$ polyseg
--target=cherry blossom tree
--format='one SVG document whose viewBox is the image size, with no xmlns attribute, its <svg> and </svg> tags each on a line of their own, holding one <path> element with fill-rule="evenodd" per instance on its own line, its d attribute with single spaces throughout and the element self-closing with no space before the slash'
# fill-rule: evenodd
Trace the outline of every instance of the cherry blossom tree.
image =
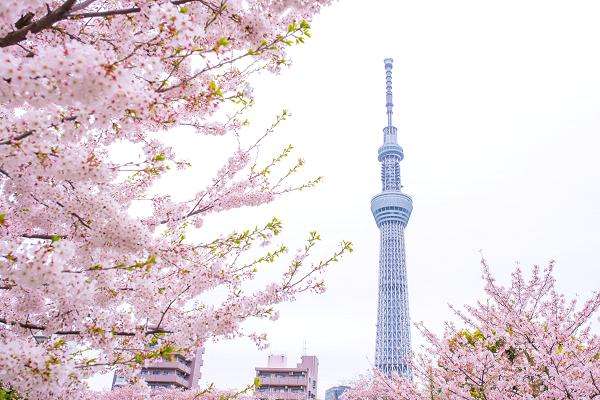
<svg viewBox="0 0 600 400">
<path fill-rule="evenodd" d="M 249 79 L 260 70 L 275 73 L 288 63 L 285 49 L 310 37 L 310 20 L 328 0 L 2 0 L 0 10 L 0 396 L 11 394 L 25 399 L 78 398 L 85 395 L 85 377 L 119 367 L 120 373 L 134 370 L 147 360 L 186 352 L 216 338 L 248 335 L 261 345 L 264 335 L 245 331 L 239 325 L 249 317 L 276 319 L 275 303 L 291 300 L 300 293 L 323 291 L 322 270 L 352 248 L 346 241 L 323 258 L 310 256 L 321 237 L 313 231 L 304 245 L 286 262 L 286 245 L 268 244 L 283 228 L 278 219 L 200 242 L 189 239 L 191 231 L 200 229 L 207 215 L 270 202 L 281 195 L 313 186 L 320 179 L 292 179 L 304 162 L 289 162 L 291 146 L 267 161 L 257 158 L 257 147 L 289 115 L 284 111 L 257 141 L 239 145 L 207 187 L 199 187 L 187 201 L 177 201 L 157 185 L 167 172 L 189 167 L 164 140 L 173 128 L 184 126 L 202 135 L 241 135 L 245 110 L 253 104 Z M 279 278 L 255 293 L 245 286 L 266 263 L 285 263 Z M 110 153 L 123 142 L 140 149 L 125 162 L 116 162 Z M 219 305 L 204 301 L 216 288 L 227 293 Z M 149 214 L 137 217 L 130 211 L 142 203 L 151 205 Z"/>
<path fill-rule="evenodd" d="M 466 399 L 488 400 L 529 399 L 551 400 L 560 399 L 587 399 L 600 398 L 600 336 L 593 331 L 592 324 L 600 306 L 600 293 L 595 293 L 578 307 L 575 299 L 568 300 L 556 291 L 552 262 L 542 271 L 536 266 L 528 280 L 519 268 L 515 269 L 510 287 L 504 287 L 495 281 L 484 260 L 483 271 L 486 298 L 462 311 L 452 308 L 461 323 L 460 327 L 448 322 L 444 333 L 440 338 L 421 325 L 417 326 L 428 342 L 427 352 L 416 359 L 413 365 L 414 379 L 408 379 L 398 376 L 387 377 L 377 372 L 370 377 L 362 378 L 346 396 L 346 400 L 412 399 Z"/>
</svg>

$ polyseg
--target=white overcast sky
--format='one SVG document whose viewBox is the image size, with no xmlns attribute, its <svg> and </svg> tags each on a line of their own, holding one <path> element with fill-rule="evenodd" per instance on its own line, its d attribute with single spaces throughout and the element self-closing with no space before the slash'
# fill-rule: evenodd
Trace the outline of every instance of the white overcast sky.
<svg viewBox="0 0 600 400">
<path fill-rule="evenodd" d="M 501 281 L 506 281 L 517 261 L 526 267 L 556 259 L 559 287 L 567 294 L 584 296 L 600 286 L 600 160 L 600 3 L 596 1 L 465 0 L 373 1 L 343 0 L 326 9 L 313 23 L 313 39 L 292 51 L 293 66 L 278 76 L 266 76 L 254 82 L 257 103 L 247 135 L 257 135 L 284 106 L 294 113 L 268 146 L 293 143 L 306 161 L 308 174 L 325 175 L 326 182 L 312 191 L 295 194 L 266 207 L 246 210 L 206 221 L 207 232 L 226 231 L 244 223 L 257 224 L 276 214 L 286 225 L 285 239 L 293 249 L 311 229 L 318 228 L 327 248 L 342 239 L 353 240 L 356 251 L 328 273 L 328 293 L 282 306 L 280 321 L 263 325 L 271 338 L 271 349 L 261 352 L 245 339 L 207 345 L 202 383 L 224 388 L 240 387 L 252 382 L 255 366 L 265 365 L 268 353 L 287 353 L 290 364 L 298 361 L 305 339 L 308 353 L 320 357 L 319 391 L 348 381 L 371 368 L 374 354 L 379 234 L 370 212 L 370 198 L 380 190 L 379 166 L 376 156 L 386 121 L 383 58 L 394 57 L 394 119 L 406 157 L 401 166 L 404 191 L 413 197 L 414 211 L 406 231 L 411 318 L 437 330 L 450 315 L 447 304 L 469 304 L 482 293 L 479 263 L 481 249 Z M 197 171 L 178 180 L 181 189 L 205 180 L 221 164 L 214 150 L 233 148 L 233 141 L 222 138 L 201 139 L 181 132 L 182 153 L 192 160 Z M 423 342 L 413 330 L 415 345 Z"/>
</svg>

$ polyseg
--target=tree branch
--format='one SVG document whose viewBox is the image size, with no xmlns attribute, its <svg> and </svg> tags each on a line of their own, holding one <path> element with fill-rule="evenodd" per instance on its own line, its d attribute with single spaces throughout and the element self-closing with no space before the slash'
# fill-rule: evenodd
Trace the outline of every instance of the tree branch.
<svg viewBox="0 0 600 400">
<path fill-rule="evenodd" d="M 0 145 L 9 145 L 26 138 L 32 135 L 37 131 L 35 130 L 29 130 L 17 136 L 13 137 L 9 137 L 9 138 L 2 141 L 0 141 Z M 61 118 L 60 123 L 63 123 L 69 121 L 76 121 L 78 117 L 74 116 L 68 116 L 70 117 L 65 117 Z M 55 128 L 59 125 L 55 124 L 54 124 L 49 126 L 49 128 Z"/>
<path fill-rule="evenodd" d="M 179 299 L 181 295 L 183 295 L 186 291 L 190 289 L 191 285 L 189 285 L 181 292 L 171 301 L 163 312 L 162 311 L 161 317 L 158 323 L 155 328 L 156 329 L 160 329 L 160 327 L 166 314 L 174 303 Z"/>
<path fill-rule="evenodd" d="M 0 141 L 0 145 L 8 145 L 13 143 L 13 142 L 21 140 L 31 135 L 35 132 L 33 129 L 15 137 L 6 139 L 7 140 Z"/>
<path fill-rule="evenodd" d="M 38 234 L 22 234 L 21 237 L 32 239 L 52 240 L 56 240 L 58 238 L 64 238 L 64 236 L 58 235 Z"/>
<path fill-rule="evenodd" d="M 71 14 L 68 15 L 68 18 L 73 19 L 103 17 L 119 15 L 125 15 L 135 13 L 139 13 L 142 9 L 139 7 L 131 7 L 129 8 L 103 11 Z M 216 7 L 210 3 L 204 0 L 174 0 L 170 2 L 174 5 L 180 5 L 193 2 L 199 2 L 211 9 L 212 11 L 216 11 Z"/>
<path fill-rule="evenodd" d="M 76 0 L 66 0 L 63 4 L 54 10 L 49 12 L 43 17 L 27 25 L 22 28 L 7 34 L 4 37 L 0 38 L 0 47 L 6 47 L 14 45 L 26 39 L 29 33 L 37 33 L 52 26 L 55 23 L 65 18 L 75 3 Z"/>
<path fill-rule="evenodd" d="M 28 323 L 22 323 L 11 321 L 10 322 L 5 319 L 0 318 L 0 324 L 18 326 L 25 329 L 29 329 L 41 331 L 46 331 L 47 328 L 45 326 Z M 49 334 L 60 335 L 81 335 L 85 332 L 78 330 L 60 330 L 58 331 L 52 332 Z M 173 333 L 172 331 L 161 329 L 156 328 L 152 328 L 144 332 L 144 335 L 151 335 L 159 333 Z M 138 334 L 134 332 L 121 332 L 110 332 L 115 336 L 135 336 Z"/>
</svg>

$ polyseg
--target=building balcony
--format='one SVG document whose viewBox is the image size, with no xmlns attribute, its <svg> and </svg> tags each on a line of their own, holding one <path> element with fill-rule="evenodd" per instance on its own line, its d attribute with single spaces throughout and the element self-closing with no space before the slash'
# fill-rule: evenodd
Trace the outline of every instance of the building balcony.
<svg viewBox="0 0 600 400">
<path fill-rule="evenodd" d="M 166 374 L 147 374 L 143 375 L 143 379 L 149 384 L 154 383 L 169 383 L 183 387 L 188 388 L 190 387 L 190 383 L 184 378 L 180 376 L 175 373 L 170 373 Z"/>
<path fill-rule="evenodd" d="M 186 374 L 191 374 L 191 368 L 187 365 L 181 362 L 176 360 L 172 361 L 162 361 L 164 360 L 157 361 L 151 360 L 153 361 L 146 361 L 145 368 L 149 370 L 160 368 L 161 369 L 167 369 L 178 370 Z"/>
<path fill-rule="evenodd" d="M 277 377 L 278 376 L 263 377 L 259 376 L 260 381 L 261 385 L 280 386 L 308 386 L 308 377 L 295 377 L 291 376 Z"/>
<path fill-rule="evenodd" d="M 307 393 L 304 391 L 294 391 L 272 390 L 258 390 L 253 394 L 256 399 L 282 400 L 307 400 Z"/>
</svg>

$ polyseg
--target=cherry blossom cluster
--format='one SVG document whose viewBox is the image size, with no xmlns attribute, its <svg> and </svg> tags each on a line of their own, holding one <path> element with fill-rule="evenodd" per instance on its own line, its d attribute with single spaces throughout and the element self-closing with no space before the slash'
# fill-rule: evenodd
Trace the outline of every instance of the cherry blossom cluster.
<svg viewBox="0 0 600 400">
<path fill-rule="evenodd" d="M 248 393 L 252 390 L 247 388 L 239 392 L 225 392 L 208 389 L 198 389 L 186 390 L 162 388 L 155 390 L 150 390 L 147 386 L 138 384 L 139 385 L 130 385 L 107 392 L 99 393 L 88 392 L 84 394 L 82 400 L 121 400 L 125 399 L 130 400 L 227 400 L 252 400 L 252 396 Z"/>
<path fill-rule="evenodd" d="M 419 329 L 429 343 L 427 351 L 413 361 L 414 380 L 395 375 L 387 378 L 376 371 L 372 377 L 362 378 L 346 396 L 346 400 L 419 399 L 485 399 L 489 400 L 532 399 L 548 400 L 561 399 L 592 399 L 600 396 L 600 336 L 594 332 L 593 324 L 600 307 L 600 293 L 595 293 L 581 305 L 557 292 L 552 272 L 553 262 L 542 271 L 536 266 L 528 280 L 519 268 L 515 269 L 510 287 L 501 286 L 494 280 L 484 260 L 483 265 L 486 297 L 463 311 L 452 308 L 461 323 L 461 327 L 449 322 L 443 336 L 435 335 L 420 324 Z"/>
<path fill-rule="evenodd" d="M 288 179 L 302 167 L 302 160 L 285 168 L 292 149 L 288 147 L 262 166 L 255 156 L 261 141 L 237 148 L 207 187 L 201 187 L 185 202 L 155 189 L 167 171 L 189 166 L 163 140 L 175 126 L 191 126 L 200 135 L 240 135 L 244 110 L 253 103 L 249 79 L 260 70 L 275 72 L 288 63 L 285 49 L 310 37 L 309 21 L 329 0 L 9 0 L 0 2 L 0 390 L 31 400 L 57 398 L 89 398 L 84 379 L 96 373 L 116 369 L 129 376 L 147 360 L 188 352 L 216 338 L 247 335 L 263 345 L 265 336 L 257 332 L 245 332 L 240 325 L 247 317 L 276 318 L 274 306 L 303 292 L 321 292 L 323 269 L 352 248 L 346 241 L 323 261 L 309 255 L 320 238 L 314 231 L 296 256 L 286 260 L 287 246 L 271 243 L 282 229 L 278 219 L 254 228 L 236 231 L 202 243 L 188 239 L 192 229 L 201 229 L 207 215 L 271 202 L 282 194 L 314 186 L 320 178 L 293 185 Z M 244 285 L 268 263 L 283 263 L 280 278 L 257 292 L 249 292 Z M 116 145 L 126 142 L 141 150 L 125 162 L 116 162 L 110 155 Z M 226 299 L 218 304 L 202 301 L 214 289 L 225 289 Z M 138 218 L 131 211 L 140 201 L 152 205 L 150 214 Z M 268 136 L 289 115 L 284 111 L 264 135 Z M 126 397 L 138 398 L 140 393 L 133 390 Z"/>
</svg>

